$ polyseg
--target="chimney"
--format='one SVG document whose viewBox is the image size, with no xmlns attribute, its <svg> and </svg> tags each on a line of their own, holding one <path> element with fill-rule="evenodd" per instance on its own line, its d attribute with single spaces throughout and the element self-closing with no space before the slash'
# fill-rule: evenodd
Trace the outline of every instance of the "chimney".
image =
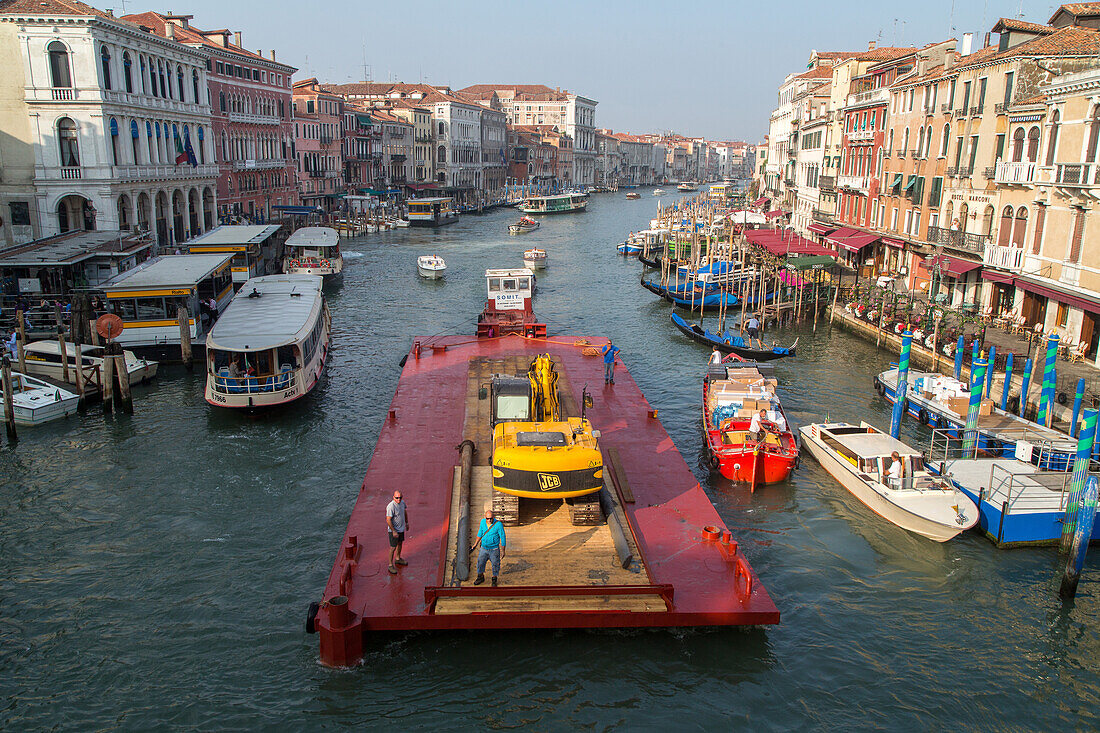
<svg viewBox="0 0 1100 733">
<path fill-rule="evenodd" d="M 274 62 L 276 59 L 275 50 L 273 49 L 271 50 L 270 51 L 270 60 Z"/>
<path fill-rule="evenodd" d="M 239 47 L 243 47 L 242 44 L 242 32 L 239 31 L 234 33 L 234 44 Z"/>
<path fill-rule="evenodd" d="M 222 38 L 222 43 L 223 47 L 228 48 L 229 46 L 229 32 L 227 31 L 221 34 Z"/>
<path fill-rule="evenodd" d="M 876 41 L 872 40 L 868 42 L 868 51 L 875 50 L 876 46 Z"/>
<path fill-rule="evenodd" d="M 166 38 L 171 39 L 175 39 L 175 25 L 171 23 L 165 23 L 165 32 Z"/>
<path fill-rule="evenodd" d="M 973 40 L 973 33 L 964 33 L 963 36 L 961 53 L 964 57 L 971 53 Z"/>
<path fill-rule="evenodd" d="M 984 38 L 984 43 L 983 48 L 989 47 L 991 44 L 991 33 L 986 31 Z"/>
</svg>

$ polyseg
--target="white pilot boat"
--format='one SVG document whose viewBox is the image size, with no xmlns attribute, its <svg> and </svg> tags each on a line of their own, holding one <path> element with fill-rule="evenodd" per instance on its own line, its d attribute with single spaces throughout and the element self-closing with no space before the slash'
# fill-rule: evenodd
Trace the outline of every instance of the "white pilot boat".
<svg viewBox="0 0 1100 733">
<path fill-rule="evenodd" d="M 801 428 L 802 446 L 843 486 L 876 514 L 904 529 L 941 543 L 974 526 L 980 517 L 973 501 L 946 480 L 928 472 L 919 451 L 863 422 L 858 426 L 846 423 L 826 423 L 805 425 Z M 894 451 L 900 455 L 901 465 L 900 478 L 889 477 Z"/>
<path fill-rule="evenodd" d="M 427 279 L 438 279 L 442 277 L 446 269 L 445 261 L 440 257 L 436 255 L 425 255 L 417 258 L 417 267 L 419 275 Z"/>
<path fill-rule="evenodd" d="M 13 406 L 16 425 L 35 426 L 76 413 L 79 401 L 78 395 L 45 382 L 18 372 L 11 372 Z M 0 399 L 0 416 L 7 420 L 6 399 Z"/>
</svg>

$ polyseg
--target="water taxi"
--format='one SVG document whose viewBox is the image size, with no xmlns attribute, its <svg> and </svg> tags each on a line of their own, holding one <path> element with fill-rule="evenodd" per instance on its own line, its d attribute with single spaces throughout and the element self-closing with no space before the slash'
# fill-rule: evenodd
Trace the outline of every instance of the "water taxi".
<svg viewBox="0 0 1100 733">
<path fill-rule="evenodd" d="M 67 371 L 62 363 L 60 342 L 56 341 L 34 341 L 24 347 L 26 370 L 28 374 L 47 377 L 56 380 L 64 380 L 66 371 L 72 376 L 76 368 L 76 345 L 66 342 L 65 348 Z M 145 382 L 157 375 L 158 362 L 137 357 L 132 351 L 123 350 L 130 386 Z M 85 374 L 95 374 L 102 375 L 102 365 L 105 354 L 105 347 L 96 345 L 82 344 L 80 348 L 81 367 Z M 94 382 L 99 384 L 100 380 L 93 377 Z"/>
<path fill-rule="evenodd" d="M 979 514 L 975 503 L 948 481 L 929 472 L 919 451 L 863 422 L 858 426 L 846 423 L 823 423 L 801 427 L 802 444 L 824 469 L 865 505 L 881 517 L 904 529 L 937 542 L 949 540 L 978 523 Z M 891 477 L 894 452 L 898 452 L 901 464 L 898 477 Z"/>
<path fill-rule="evenodd" d="M 665 194 L 666 192 L 663 190 L 665 189 L 657 188 L 653 190 L 652 194 L 655 196 L 660 196 Z"/>
<path fill-rule="evenodd" d="M 523 261 L 526 266 L 532 269 L 541 269 L 546 267 L 548 259 L 546 251 L 539 248 L 527 249 L 523 254 Z"/>
<path fill-rule="evenodd" d="M 245 283 L 206 338 L 207 381 L 204 399 L 211 404 L 224 407 L 250 409 L 280 405 L 296 400 L 309 393 L 319 381 L 327 363 L 331 337 L 331 317 L 322 289 L 322 278 L 317 275 L 285 274 L 254 278 Z"/>
<path fill-rule="evenodd" d="M 283 264 L 284 274 L 295 274 L 318 275 L 331 278 L 340 275 L 342 271 L 343 261 L 339 243 L 339 234 L 335 229 L 327 227 L 303 227 L 292 233 L 285 243 L 285 252 Z"/>
<path fill-rule="evenodd" d="M 509 225 L 508 230 L 511 235 L 525 234 L 538 229 L 541 223 L 527 216 L 523 216 L 517 223 Z"/>
<path fill-rule="evenodd" d="M 697 190 L 697 186 L 693 183 L 684 181 L 677 186 L 677 190 L 681 192 L 693 192 Z"/>
<path fill-rule="evenodd" d="M 626 193 L 626 199 L 631 200 L 636 200 L 641 198 L 641 194 L 635 191 Z"/>
<path fill-rule="evenodd" d="M 446 269 L 446 264 L 442 257 L 435 255 L 425 255 L 417 258 L 417 269 L 420 276 L 427 279 L 438 279 L 442 277 Z"/>
<path fill-rule="evenodd" d="M 78 410 L 79 396 L 41 380 L 13 371 L 11 375 L 13 408 L 16 425 L 35 426 L 73 414 Z M 6 400 L 0 399 L 0 416 L 7 420 Z M 0 386 L 0 398 L 4 396 Z"/>
<path fill-rule="evenodd" d="M 561 194 L 557 195 L 528 197 L 519 206 L 520 211 L 526 214 L 550 214 L 580 212 L 585 211 L 589 200 L 587 194 Z"/>
<path fill-rule="evenodd" d="M 459 214 L 453 208 L 453 199 L 448 197 L 436 197 L 432 198 L 411 199 L 407 203 L 407 219 L 410 226 L 423 227 L 438 227 L 457 222 Z"/>
<path fill-rule="evenodd" d="M 733 356 L 716 365 L 709 365 L 703 381 L 703 401 L 702 410 L 703 426 L 713 467 L 730 480 L 748 482 L 751 488 L 784 481 L 789 477 L 797 461 L 799 450 L 776 393 L 777 381 L 772 377 L 773 371 L 771 365 L 748 361 Z M 754 438 L 749 432 L 753 419 L 762 410 L 766 411 L 766 419 L 760 423 L 762 435 Z"/>
</svg>

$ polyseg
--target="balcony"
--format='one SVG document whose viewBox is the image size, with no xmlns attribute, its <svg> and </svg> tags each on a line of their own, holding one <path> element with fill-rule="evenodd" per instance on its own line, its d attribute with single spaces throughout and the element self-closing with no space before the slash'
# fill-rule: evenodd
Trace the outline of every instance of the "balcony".
<svg viewBox="0 0 1100 733">
<path fill-rule="evenodd" d="M 909 151 L 910 155 L 915 159 L 919 158 L 921 152 L 919 148 L 917 149 L 913 149 Z"/>
<path fill-rule="evenodd" d="M 974 166 L 967 166 L 963 167 L 956 168 L 956 176 L 961 177 L 971 177 L 973 174 Z"/>
<path fill-rule="evenodd" d="M 319 141 L 322 146 L 328 145 L 332 144 L 334 139 L 331 134 L 324 133 L 319 136 Z"/>
<path fill-rule="evenodd" d="M 279 117 L 272 115 L 267 115 L 251 114 L 235 112 L 229 112 L 228 117 L 230 122 L 265 125 L 279 125 L 281 121 Z"/>
<path fill-rule="evenodd" d="M 934 244 L 941 244 L 960 251 L 970 252 L 984 256 L 985 247 L 988 240 L 988 236 L 957 231 L 934 226 L 928 226 L 927 242 Z"/>
<path fill-rule="evenodd" d="M 983 256 L 983 263 L 987 265 L 1017 272 L 1022 269 L 1024 262 L 1024 251 L 1023 247 L 987 244 Z"/>
<path fill-rule="evenodd" d="M 945 114 L 951 112 L 951 103 L 945 103 L 940 105 L 940 112 Z"/>
<path fill-rule="evenodd" d="M 1002 162 L 996 163 L 994 177 L 995 182 L 1001 184 L 1030 184 L 1035 182 L 1037 164 L 1033 162 Z"/>
<path fill-rule="evenodd" d="M 839 175 L 837 178 L 837 186 L 842 189 L 847 189 L 865 191 L 869 188 L 869 176 L 847 175 Z"/>
<path fill-rule="evenodd" d="M 784 183 L 788 188 L 792 188 L 796 187 L 796 181 L 792 178 L 788 177 L 784 179 Z"/>
<path fill-rule="evenodd" d="M 60 179 L 65 180 L 76 180 L 82 178 L 82 168 L 78 166 L 69 166 L 60 168 Z"/>
<path fill-rule="evenodd" d="M 836 180 L 835 176 L 820 175 L 819 177 L 818 186 L 819 190 L 826 192 L 833 192 L 836 188 Z"/>
<path fill-rule="evenodd" d="M 995 106 L 995 114 L 1003 114 L 1007 112 L 1010 103 L 996 103 Z"/>
<path fill-rule="evenodd" d="M 903 148 L 901 149 L 896 150 L 896 156 L 900 158 L 905 158 L 906 156 L 907 151 Z"/>
<path fill-rule="evenodd" d="M 811 217 L 816 221 L 827 223 L 831 223 L 834 215 L 833 212 L 815 208 L 811 212 Z"/>
<path fill-rule="evenodd" d="M 873 140 L 876 131 L 872 129 L 870 130 L 865 130 L 851 131 L 847 133 L 848 140 L 853 142 L 860 141 L 869 141 Z"/>
<path fill-rule="evenodd" d="M 970 107 L 969 111 L 969 115 L 972 117 L 977 116 L 981 116 L 982 112 L 982 108 L 977 106 L 973 106 L 975 107 Z"/>
<path fill-rule="evenodd" d="M 76 99 L 76 90 L 69 88 L 52 88 L 52 99 L 55 101 L 72 101 Z"/>
<path fill-rule="evenodd" d="M 965 116 L 967 111 L 964 107 L 959 109 L 955 109 L 952 114 L 954 118 L 961 118 Z"/>
<path fill-rule="evenodd" d="M 889 89 L 885 87 L 869 90 L 848 95 L 846 101 L 846 106 L 863 105 L 878 103 L 886 103 L 889 99 Z"/>
<path fill-rule="evenodd" d="M 1100 185 L 1100 164 L 1057 164 L 1055 172 L 1055 185 L 1070 187 L 1088 187 Z"/>
</svg>

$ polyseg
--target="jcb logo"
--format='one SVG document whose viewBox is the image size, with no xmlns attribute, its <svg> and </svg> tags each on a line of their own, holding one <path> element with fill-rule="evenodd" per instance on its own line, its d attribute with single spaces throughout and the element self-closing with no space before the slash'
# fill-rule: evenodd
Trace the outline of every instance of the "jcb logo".
<svg viewBox="0 0 1100 733">
<path fill-rule="evenodd" d="M 539 488 L 544 491 L 555 489 L 561 486 L 561 479 L 555 474 L 538 473 Z"/>
</svg>

